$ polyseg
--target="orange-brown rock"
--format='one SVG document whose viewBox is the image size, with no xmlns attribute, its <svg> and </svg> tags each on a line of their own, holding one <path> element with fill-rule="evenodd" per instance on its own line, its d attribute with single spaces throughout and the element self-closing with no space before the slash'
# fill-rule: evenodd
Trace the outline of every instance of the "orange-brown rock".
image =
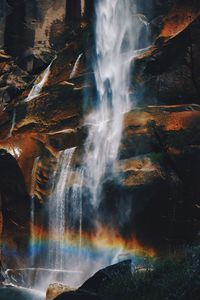
<svg viewBox="0 0 200 300">
<path fill-rule="evenodd" d="M 80 123 L 82 116 L 82 98 L 82 92 L 74 89 L 73 85 L 67 83 L 50 87 L 46 90 L 38 97 L 33 99 L 28 102 L 22 103 L 15 107 L 17 117 L 13 133 L 21 132 L 25 132 L 27 131 L 32 132 L 36 131 L 49 133 L 59 131 L 65 129 L 72 129 L 77 127 Z"/>
<path fill-rule="evenodd" d="M 167 41 L 172 38 L 173 38 L 179 34 L 187 28 L 200 14 L 200 5 L 198 0 L 189 0 L 185 1 L 177 1 L 177 3 L 170 10 L 167 16 L 164 17 L 164 23 L 163 27 L 159 36 L 159 38 L 164 38 L 165 41 Z"/>
<path fill-rule="evenodd" d="M 52 300 L 54 299 L 61 294 L 65 292 L 74 291 L 74 289 L 67 286 L 60 284 L 56 283 L 54 284 L 50 284 L 46 292 L 46 300 Z"/>
</svg>

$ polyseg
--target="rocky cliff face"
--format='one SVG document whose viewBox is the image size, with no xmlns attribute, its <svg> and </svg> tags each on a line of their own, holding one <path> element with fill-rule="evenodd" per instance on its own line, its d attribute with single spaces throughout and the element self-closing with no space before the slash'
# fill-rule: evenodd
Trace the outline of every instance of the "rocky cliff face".
<svg viewBox="0 0 200 300">
<path fill-rule="evenodd" d="M 102 222 L 110 222 L 110 216 L 104 215 L 104 210 L 113 210 L 117 203 L 130 207 L 131 212 L 123 223 L 118 226 L 119 232 L 128 239 L 125 228 L 133 228 L 137 238 L 144 244 L 158 248 L 191 242 L 199 229 L 199 187 L 198 183 L 200 140 L 199 132 L 200 120 L 200 112 L 199 108 L 200 94 L 199 53 L 200 49 L 199 30 L 199 19 L 200 9 L 198 1 L 166 1 L 165 7 L 161 2 L 152 0 L 153 10 L 150 9 L 150 3 L 142 5 L 136 18 L 151 29 L 151 43 L 143 45 L 148 47 L 138 52 L 133 59 L 133 79 L 130 93 L 137 108 L 125 115 L 123 136 L 120 149 L 120 159 L 118 165 L 118 180 L 105 183 L 102 208 Z M 87 129 L 83 123 L 83 119 L 91 109 L 95 93 L 95 89 L 92 71 L 90 64 L 93 50 L 93 40 L 92 19 L 94 15 L 93 1 L 63 1 L 17 1 L 8 0 L 0 2 L 0 44 L 2 49 L 0 53 L 0 92 L 1 102 L 0 125 L 0 147 L 6 149 L 15 156 L 22 170 L 30 194 L 32 185 L 31 176 L 35 159 L 40 156 L 39 168 L 36 175 L 35 198 L 39 208 L 45 202 L 50 191 L 48 185 L 49 174 L 54 170 L 56 158 L 59 151 L 76 146 L 78 150 L 74 165 L 79 164 L 83 144 L 87 135 Z M 34 83 L 41 82 L 41 72 L 45 70 L 53 59 L 49 75 L 40 94 L 35 98 L 25 101 Z M 116 226 L 119 215 L 124 213 L 122 209 L 116 211 L 116 218 L 111 219 L 112 225 Z M 7 220 L 7 215 L 3 213 L 4 225 Z M 15 212 L 13 218 L 18 217 L 18 212 Z M 21 200 L 15 199 L 21 207 Z M 28 230 L 24 230 L 23 234 L 27 234 Z"/>
</svg>

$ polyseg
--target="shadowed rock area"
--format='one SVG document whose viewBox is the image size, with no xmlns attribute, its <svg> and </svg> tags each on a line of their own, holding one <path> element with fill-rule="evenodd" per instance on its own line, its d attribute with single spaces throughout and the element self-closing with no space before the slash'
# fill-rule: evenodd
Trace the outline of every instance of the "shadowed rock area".
<svg viewBox="0 0 200 300">
<path fill-rule="evenodd" d="M 24 255 L 26 253 L 29 242 L 30 226 L 30 199 L 25 183 L 23 175 L 19 166 L 17 162 L 14 157 L 5 151 L 6 150 L 0 149 L 0 197 L 1 201 L 0 204 L 2 220 L 1 231 L 1 241 L 3 241 L 3 245 L 1 255 L 1 263 L 8 267 L 17 264 L 20 256 L 22 260 L 26 261 Z M 18 252 L 19 257 L 15 256 Z"/>
</svg>

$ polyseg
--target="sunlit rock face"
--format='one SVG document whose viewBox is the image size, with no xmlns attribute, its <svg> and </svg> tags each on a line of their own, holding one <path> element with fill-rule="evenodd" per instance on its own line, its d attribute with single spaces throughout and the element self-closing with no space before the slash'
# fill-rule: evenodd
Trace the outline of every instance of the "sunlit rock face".
<svg viewBox="0 0 200 300">
<path fill-rule="evenodd" d="M 65 292 L 73 291 L 73 289 L 67 286 L 66 286 L 59 284 L 50 284 L 47 290 L 46 295 L 46 300 L 52 300 L 54 299 L 61 294 Z"/>
</svg>

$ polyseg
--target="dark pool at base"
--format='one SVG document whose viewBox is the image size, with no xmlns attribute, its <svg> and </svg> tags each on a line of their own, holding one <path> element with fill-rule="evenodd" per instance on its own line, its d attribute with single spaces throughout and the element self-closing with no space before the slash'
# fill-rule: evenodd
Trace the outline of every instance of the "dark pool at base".
<svg viewBox="0 0 200 300">
<path fill-rule="evenodd" d="M 1 287 L 0 290 L 0 300 L 44 300 L 45 298 L 45 297 L 30 290 L 21 288 L 9 287 Z"/>
</svg>

